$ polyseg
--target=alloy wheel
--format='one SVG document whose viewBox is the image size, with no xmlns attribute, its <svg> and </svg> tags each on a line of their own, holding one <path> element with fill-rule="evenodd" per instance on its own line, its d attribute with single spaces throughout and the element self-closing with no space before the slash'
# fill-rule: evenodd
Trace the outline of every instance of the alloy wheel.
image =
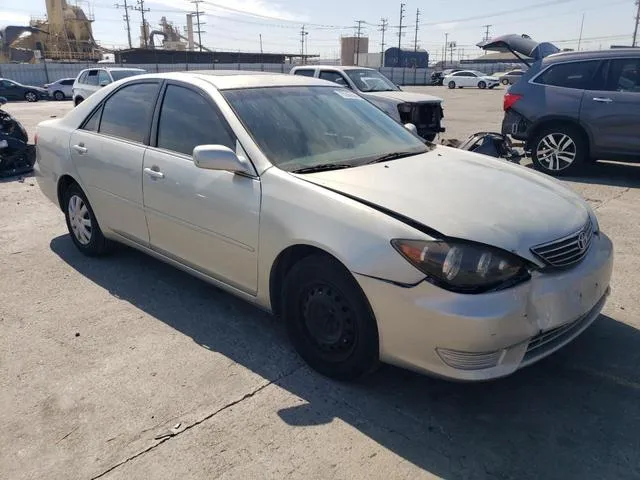
<svg viewBox="0 0 640 480">
<path fill-rule="evenodd" d="M 561 133 L 550 133 L 540 140 L 536 148 L 537 159 L 540 164 L 545 168 L 552 171 L 561 171 L 571 166 L 576 158 L 577 152 L 577 148 L 575 143 L 572 138 L 565 134 Z"/>
<path fill-rule="evenodd" d="M 77 195 L 72 195 L 69 200 L 68 207 L 69 221 L 74 235 L 80 244 L 84 245 L 88 245 L 91 240 L 92 232 L 93 228 L 90 214 L 87 206 L 81 197 Z"/>
<path fill-rule="evenodd" d="M 27 92 L 25 95 L 25 99 L 29 102 L 35 102 L 37 99 L 37 97 L 35 93 L 31 92 Z"/>
</svg>

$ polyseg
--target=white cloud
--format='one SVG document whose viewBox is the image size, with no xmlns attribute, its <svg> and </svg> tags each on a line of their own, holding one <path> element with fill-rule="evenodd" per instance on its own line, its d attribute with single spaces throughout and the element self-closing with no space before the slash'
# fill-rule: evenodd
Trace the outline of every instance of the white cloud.
<svg viewBox="0 0 640 480">
<path fill-rule="evenodd" d="M 0 10 L 0 26 L 16 25 L 21 26 L 28 25 L 30 20 L 30 16 L 25 13 L 13 11 L 4 11 Z"/>
</svg>

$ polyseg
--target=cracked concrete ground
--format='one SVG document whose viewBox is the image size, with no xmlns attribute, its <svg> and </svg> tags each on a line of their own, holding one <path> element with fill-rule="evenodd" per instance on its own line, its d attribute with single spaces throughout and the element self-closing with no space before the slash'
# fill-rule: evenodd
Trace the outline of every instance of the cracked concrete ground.
<svg viewBox="0 0 640 480">
<path fill-rule="evenodd" d="M 43 197 L 32 178 L 0 182 L 0 423 L 0 479 L 165 479 L 328 478 L 569 479 L 640 478 L 640 295 L 637 288 L 640 280 L 640 165 L 598 164 L 588 176 L 566 180 L 597 209 L 602 229 L 612 237 L 616 250 L 613 292 L 601 318 L 575 342 L 551 358 L 501 381 L 473 385 L 448 383 L 389 367 L 357 385 L 329 381 L 306 368 L 291 349 L 281 325 L 268 315 L 219 290 L 125 247 L 108 259 L 88 259 L 77 253 L 68 236 L 61 212 Z M 499 129 L 502 92 L 418 88 L 445 97 L 448 136 L 460 138 L 479 130 Z M 69 110 L 68 102 L 8 105 L 33 135 L 36 122 Z"/>
</svg>

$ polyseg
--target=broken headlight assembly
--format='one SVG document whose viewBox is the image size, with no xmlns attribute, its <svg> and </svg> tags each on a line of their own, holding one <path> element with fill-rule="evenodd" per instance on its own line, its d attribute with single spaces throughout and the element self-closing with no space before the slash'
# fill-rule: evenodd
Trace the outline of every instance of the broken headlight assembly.
<svg viewBox="0 0 640 480">
<path fill-rule="evenodd" d="M 411 113 L 412 109 L 412 105 L 408 103 L 403 103 L 398 105 L 398 109 L 399 113 L 404 114 L 406 114 Z"/>
<path fill-rule="evenodd" d="M 456 240 L 442 241 L 438 240 L 430 241 L 396 239 L 391 241 L 394 248 L 407 260 L 426 275 L 428 281 L 444 289 L 455 292 L 472 294 L 504 289 L 527 280 L 530 278 L 527 262 L 517 256 L 505 251 L 484 245 L 471 242 Z"/>
</svg>

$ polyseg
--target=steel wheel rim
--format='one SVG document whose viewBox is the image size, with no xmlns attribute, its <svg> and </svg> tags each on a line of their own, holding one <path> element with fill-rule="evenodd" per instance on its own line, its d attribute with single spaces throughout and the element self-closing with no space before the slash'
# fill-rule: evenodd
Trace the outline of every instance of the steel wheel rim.
<svg viewBox="0 0 640 480">
<path fill-rule="evenodd" d="M 301 297 L 301 309 L 302 328 L 313 347 L 326 361 L 337 362 L 346 360 L 354 351 L 358 337 L 357 332 L 355 313 L 347 299 L 335 288 L 323 282 L 315 282 L 303 290 Z"/>
<path fill-rule="evenodd" d="M 575 142 L 568 135 L 561 133 L 551 133 L 542 138 L 538 143 L 536 150 L 537 161 L 545 168 L 551 171 L 561 171 L 571 166 L 575 160 L 577 153 L 577 148 Z"/>
<path fill-rule="evenodd" d="M 74 236 L 79 243 L 83 245 L 87 245 L 90 243 L 93 229 L 90 214 L 87 206 L 82 198 L 78 195 L 74 195 L 70 198 L 68 206 L 69 222 Z"/>
<path fill-rule="evenodd" d="M 36 95 L 34 93 L 30 92 L 26 94 L 26 99 L 31 102 L 35 101 L 36 97 Z"/>
</svg>

